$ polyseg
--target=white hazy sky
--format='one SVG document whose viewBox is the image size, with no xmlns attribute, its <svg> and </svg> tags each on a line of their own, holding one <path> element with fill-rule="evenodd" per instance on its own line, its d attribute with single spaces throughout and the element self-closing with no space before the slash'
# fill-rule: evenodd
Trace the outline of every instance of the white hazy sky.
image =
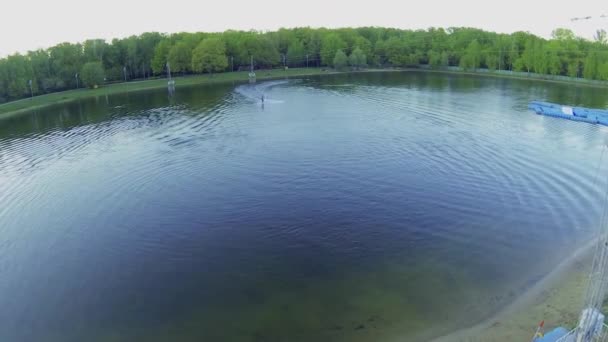
<svg viewBox="0 0 608 342">
<path fill-rule="evenodd" d="M 577 35 L 591 38 L 595 29 L 601 28 L 608 29 L 608 18 L 598 18 L 603 14 L 608 14 L 608 2 L 595 0 L 562 1 L 558 0 L 455 0 L 451 1 L 439 0 L 371 0 L 318 0 L 296 1 L 262 0 L 253 1 L 235 0 L 168 0 L 164 1 L 104 0 L 7 0 L 0 4 L 0 56 L 51 46 L 61 42 L 77 42 L 92 38 L 119 38 L 148 31 L 154 31 L 170 33 L 184 31 L 222 31 L 226 29 L 259 30 L 272 30 L 282 27 L 310 26 L 314 27 L 379 26 L 403 28 L 417 28 L 461 26 L 475 27 L 500 32 L 527 31 L 547 37 L 555 27 L 565 27 L 573 29 Z M 594 16 L 594 20 L 571 22 L 571 17 Z"/>
</svg>

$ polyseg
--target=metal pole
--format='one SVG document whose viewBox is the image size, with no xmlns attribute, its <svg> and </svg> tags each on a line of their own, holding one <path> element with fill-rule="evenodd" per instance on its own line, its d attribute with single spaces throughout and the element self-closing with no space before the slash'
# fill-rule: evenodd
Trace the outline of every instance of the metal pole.
<svg viewBox="0 0 608 342">
<path fill-rule="evenodd" d="M 502 45 L 500 49 L 499 60 L 499 64 L 498 69 L 500 72 L 502 65 Z"/>
<path fill-rule="evenodd" d="M 78 73 L 75 74 L 76 83 L 76 87 L 77 89 L 79 88 L 79 84 Z"/>
<path fill-rule="evenodd" d="M 126 67 L 127 66 L 123 66 L 123 70 L 124 82 L 127 82 Z"/>
<path fill-rule="evenodd" d="M 308 68 L 309 64 L 309 56 L 310 55 L 306 54 L 306 68 Z"/>
<path fill-rule="evenodd" d="M 33 90 L 32 85 L 32 81 L 31 78 L 28 82 L 29 84 L 31 95 L 32 100 L 33 98 Z"/>
<path fill-rule="evenodd" d="M 250 58 L 251 68 L 251 72 L 255 71 L 254 70 L 253 61 L 253 57 L 251 54 Z"/>
<path fill-rule="evenodd" d="M 231 72 L 234 72 L 234 58 L 235 57 L 231 56 Z"/>
</svg>

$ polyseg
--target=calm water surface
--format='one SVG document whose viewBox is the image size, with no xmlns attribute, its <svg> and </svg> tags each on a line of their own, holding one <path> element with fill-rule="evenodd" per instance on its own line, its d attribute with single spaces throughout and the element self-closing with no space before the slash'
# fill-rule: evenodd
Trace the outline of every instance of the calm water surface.
<svg viewBox="0 0 608 342">
<path fill-rule="evenodd" d="M 494 313 L 541 278 L 566 255 L 591 237 L 599 218 L 602 179 L 595 183 L 606 128 L 536 115 L 525 109 L 529 100 L 537 99 L 600 107 L 608 105 L 606 90 L 538 82 L 423 73 L 369 73 L 243 85 L 180 87 L 171 99 L 164 90 L 96 98 L 48 108 L 0 121 L 0 341 L 372 341 L 423 340 L 475 322 Z M 267 102 L 263 108 L 257 98 L 264 92 Z"/>
</svg>

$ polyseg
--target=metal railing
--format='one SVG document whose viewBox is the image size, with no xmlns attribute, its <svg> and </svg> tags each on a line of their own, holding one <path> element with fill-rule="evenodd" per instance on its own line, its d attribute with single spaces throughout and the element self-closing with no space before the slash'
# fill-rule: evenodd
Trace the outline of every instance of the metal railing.
<svg viewBox="0 0 608 342">
<path fill-rule="evenodd" d="M 574 339 L 576 335 L 577 329 L 578 328 L 574 328 L 565 335 L 555 341 L 558 342 L 574 342 Z M 603 328 L 604 328 L 600 337 L 594 341 L 606 341 L 608 336 L 608 324 L 604 323 L 603 324 Z"/>
</svg>

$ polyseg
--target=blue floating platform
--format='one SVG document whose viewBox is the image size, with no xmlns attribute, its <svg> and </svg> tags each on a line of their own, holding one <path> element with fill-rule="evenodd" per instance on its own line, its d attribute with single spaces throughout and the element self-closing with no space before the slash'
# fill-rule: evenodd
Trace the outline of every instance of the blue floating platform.
<svg viewBox="0 0 608 342">
<path fill-rule="evenodd" d="M 570 338 L 564 338 L 569 332 L 568 330 L 562 327 L 558 327 L 549 332 L 542 337 L 534 339 L 533 342 L 555 342 L 559 340 L 560 340 L 560 342 L 564 341 L 564 342 L 572 340 L 574 336 L 572 334 L 572 339 Z"/>
<path fill-rule="evenodd" d="M 607 125 L 608 127 L 608 110 L 585 108 L 586 107 L 567 106 L 548 102 L 536 101 L 532 101 L 527 107 L 540 115 L 551 116 L 576 121 L 587 122 L 587 123 Z"/>
</svg>

